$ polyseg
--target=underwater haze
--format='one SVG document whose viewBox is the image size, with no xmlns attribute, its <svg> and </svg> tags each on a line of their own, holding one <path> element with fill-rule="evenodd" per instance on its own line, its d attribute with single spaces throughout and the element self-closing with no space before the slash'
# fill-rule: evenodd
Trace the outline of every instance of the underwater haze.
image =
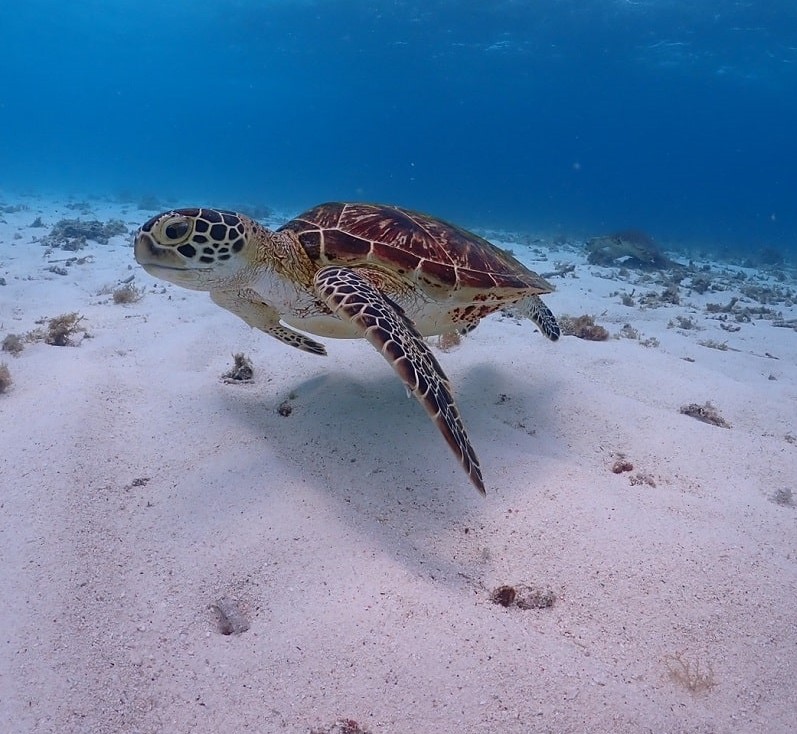
<svg viewBox="0 0 797 734">
<path fill-rule="evenodd" d="M 387 2 L 356 0 L 72 0 L 4 0 L 0 9 L 0 190 L 108 196 L 157 196 L 188 204 L 225 205 L 246 200 L 292 212 L 329 199 L 384 201 L 420 209 L 471 226 L 541 229 L 591 234 L 628 227 L 644 229 L 662 241 L 706 242 L 735 251 L 776 247 L 793 255 L 797 252 L 797 8 L 794 0 L 696 2 L 692 0 L 414 0 Z"/>
</svg>

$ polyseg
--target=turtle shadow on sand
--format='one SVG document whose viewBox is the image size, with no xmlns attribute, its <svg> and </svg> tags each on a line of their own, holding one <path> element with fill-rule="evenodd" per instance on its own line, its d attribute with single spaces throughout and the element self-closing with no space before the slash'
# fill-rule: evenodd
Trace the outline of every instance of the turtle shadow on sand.
<svg viewBox="0 0 797 734">
<path fill-rule="evenodd" d="M 513 431 L 504 401 L 511 401 L 514 407 L 532 403 L 535 427 L 545 434 L 554 419 L 547 386 L 513 377 L 507 370 L 478 364 L 457 377 L 457 397 L 472 439 L 484 463 L 488 488 L 487 498 L 480 497 L 461 472 L 456 459 L 426 415 L 406 395 L 388 372 L 382 375 L 354 376 L 331 371 L 283 386 L 278 394 L 255 390 L 244 393 L 224 392 L 224 401 L 254 435 L 265 435 L 271 449 L 304 481 L 311 484 L 334 502 L 335 514 L 357 534 L 365 536 L 414 573 L 432 573 L 450 583 L 461 584 L 461 575 L 481 576 L 480 568 L 471 568 L 479 540 L 462 534 L 462 528 L 478 526 L 487 503 L 507 503 L 499 486 L 502 469 L 512 471 L 506 460 L 496 463 L 490 459 L 491 448 Z M 452 553 L 452 532 L 457 534 L 457 545 L 474 544 L 473 553 Z M 528 431 L 522 435 L 529 445 L 523 460 L 541 445 Z M 293 408 L 288 415 L 278 410 L 288 395 Z"/>
<path fill-rule="evenodd" d="M 135 259 L 150 274 L 188 289 L 208 292 L 215 303 L 286 346 L 317 355 L 326 355 L 326 346 L 312 336 L 367 340 L 395 372 L 368 383 L 356 360 L 346 366 L 334 359 L 325 366 L 345 375 L 358 374 L 360 381 L 333 376 L 297 382 L 275 373 L 271 387 L 289 388 L 267 413 L 247 397 L 236 404 L 254 425 L 245 442 L 258 435 L 268 437 L 270 451 L 288 466 L 270 466 L 274 476 L 282 475 L 288 502 L 313 508 L 324 500 L 307 482 L 316 480 L 356 530 L 391 545 L 393 555 L 429 560 L 437 568 L 445 559 L 456 559 L 461 538 L 451 547 L 440 536 L 472 513 L 478 499 L 452 480 L 457 460 L 473 486 L 484 495 L 485 486 L 477 451 L 486 451 L 486 436 L 502 436 L 514 444 L 513 426 L 495 415 L 496 403 L 484 402 L 488 391 L 483 379 L 458 390 L 456 379 L 450 380 L 425 337 L 473 330 L 483 319 L 509 306 L 553 342 L 560 337 L 560 328 L 541 296 L 552 292 L 553 286 L 503 249 L 458 226 L 423 213 L 389 205 L 331 201 L 311 208 L 272 231 L 242 214 L 209 208 L 176 209 L 160 213 L 140 226 L 134 240 Z M 396 376 L 416 401 L 406 401 L 394 382 Z M 475 447 L 472 443 L 459 410 L 466 410 Z M 432 420 L 418 414 L 417 403 Z M 514 462 L 500 446 L 504 461 Z M 304 479 L 292 482 L 294 472 Z"/>
</svg>

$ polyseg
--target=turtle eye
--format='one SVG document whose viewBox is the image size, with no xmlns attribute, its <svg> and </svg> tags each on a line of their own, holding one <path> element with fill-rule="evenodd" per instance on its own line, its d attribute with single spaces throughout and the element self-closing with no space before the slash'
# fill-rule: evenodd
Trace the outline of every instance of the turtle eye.
<svg viewBox="0 0 797 734">
<path fill-rule="evenodd" d="M 189 220 L 184 217 L 178 216 L 174 216 L 164 222 L 161 227 L 162 236 L 165 244 L 176 244 L 186 240 L 191 230 L 191 226 Z"/>
</svg>

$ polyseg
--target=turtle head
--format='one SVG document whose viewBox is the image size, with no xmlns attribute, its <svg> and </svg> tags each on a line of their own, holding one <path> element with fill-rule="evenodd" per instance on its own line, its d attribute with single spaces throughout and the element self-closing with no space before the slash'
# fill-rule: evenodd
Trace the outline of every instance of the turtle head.
<svg viewBox="0 0 797 734">
<path fill-rule="evenodd" d="M 204 208 L 174 209 L 158 215 L 142 225 L 135 237 L 134 250 L 136 260 L 151 275 L 194 290 L 208 290 L 229 283 L 247 266 L 249 245 L 255 223 L 247 217 L 233 212 Z"/>
</svg>

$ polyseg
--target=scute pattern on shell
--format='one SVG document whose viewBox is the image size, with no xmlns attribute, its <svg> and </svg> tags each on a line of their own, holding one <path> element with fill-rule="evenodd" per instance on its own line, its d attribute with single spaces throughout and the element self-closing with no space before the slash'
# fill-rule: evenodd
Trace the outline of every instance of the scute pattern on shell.
<svg viewBox="0 0 797 734">
<path fill-rule="evenodd" d="M 481 237 L 434 217 L 394 206 L 332 202 L 317 206 L 281 226 L 280 231 L 293 231 L 312 260 L 316 262 L 353 263 L 366 261 L 390 267 L 400 273 L 416 270 L 427 279 L 445 286 L 481 289 L 515 289 L 537 294 L 550 292 L 551 288 L 546 282 L 507 253 Z"/>
</svg>

